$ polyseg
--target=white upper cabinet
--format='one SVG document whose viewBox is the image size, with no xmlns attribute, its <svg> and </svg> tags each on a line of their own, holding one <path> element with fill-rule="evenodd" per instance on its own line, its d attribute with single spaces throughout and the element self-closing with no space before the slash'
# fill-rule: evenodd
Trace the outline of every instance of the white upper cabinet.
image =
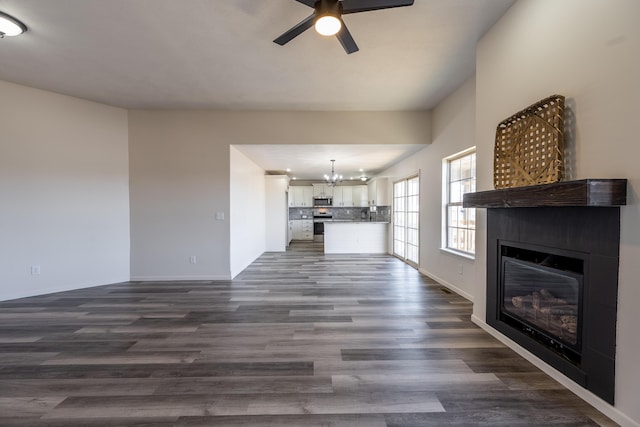
<svg viewBox="0 0 640 427">
<path fill-rule="evenodd" d="M 372 180 L 367 184 L 368 194 L 368 199 L 367 203 L 369 206 L 374 205 L 374 203 L 376 196 L 377 182 Z"/>
<path fill-rule="evenodd" d="M 314 205 L 313 200 L 313 188 L 310 186 L 305 186 L 301 188 L 303 188 L 302 201 L 303 202 L 305 207 L 311 207 Z"/>
<path fill-rule="evenodd" d="M 314 183 L 313 185 L 312 183 L 313 189 L 313 197 L 328 198 L 334 197 L 333 196 L 333 188 L 323 183 Z"/>
<path fill-rule="evenodd" d="M 352 198 L 353 206 L 358 207 L 368 207 L 368 187 L 365 185 L 357 185 L 352 187 Z"/>
<path fill-rule="evenodd" d="M 350 207 L 354 206 L 353 199 L 353 188 L 355 187 L 349 186 L 340 186 L 333 188 L 333 207 Z"/>
<path fill-rule="evenodd" d="M 371 206 L 389 206 L 390 204 L 388 194 L 388 178 L 375 178 L 368 183 L 368 204 Z"/>
<path fill-rule="evenodd" d="M 289 207 L 296 207 L 296 197 L 298 190 L 295 189 L 299 187 L 296 187 L 290 186 L 289 188 L 288 195 Z"/>
<path fill-rule="evenodd" d="M 310 186 L 289 186 L 289 207 L 313 207 L 313 188 Z"/>
</svg>

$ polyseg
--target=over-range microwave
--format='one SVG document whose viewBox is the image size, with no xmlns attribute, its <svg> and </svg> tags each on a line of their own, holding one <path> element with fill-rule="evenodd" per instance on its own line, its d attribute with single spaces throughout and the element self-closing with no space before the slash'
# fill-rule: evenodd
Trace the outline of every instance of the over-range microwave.
<svg viewBox="0 0 640 427">
<path fill-rule="evenodd" d="M 332 198 L 322 197 L 315 197 L 314 200 L 314 206 L 317 207 L 328 206 L 332 206 Z"/>
</svg>

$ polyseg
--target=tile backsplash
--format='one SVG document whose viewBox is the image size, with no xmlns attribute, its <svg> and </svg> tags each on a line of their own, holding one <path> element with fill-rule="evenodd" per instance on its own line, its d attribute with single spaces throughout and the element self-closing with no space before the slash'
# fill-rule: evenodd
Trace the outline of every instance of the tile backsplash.
<svg viewBox="0 0 640 427">
<path fill-rule="evenodd" d="M 322 212 L 332 214 L 334 220 L 375 221 L 389 222 L 391 218 L 391 211 L 390 206 L 377 206 L 373 213 L 369 207 L 338 207 L 316 208 L 305 208 L 295 207 L 289 208 L 289 220 L 312 219 L 314 214 Z"/>
<path fill-rule="evenodd" d="M 311 219 L 313 218 L 314 209 L 312 208 L 308 208 L 297 207 L 293 208 L 289 208 L 289 220 Z"/>
</svg>

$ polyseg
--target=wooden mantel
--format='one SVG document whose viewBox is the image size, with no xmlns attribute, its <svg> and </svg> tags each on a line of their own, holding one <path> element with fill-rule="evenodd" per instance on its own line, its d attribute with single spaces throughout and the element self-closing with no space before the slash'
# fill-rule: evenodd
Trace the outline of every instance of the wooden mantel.
<svg viewBox="0 0 640 427">
<path fill-rule="evenodd" d="M 477 192 L 464 194 L 463 199 L 463 208 L 506 208 L 529 207 L 566 207 L 573 206 L 612 207 L 626 205 L 626 197 L 627 179 L 585 179 L 557 183 Z"/>
</svg>

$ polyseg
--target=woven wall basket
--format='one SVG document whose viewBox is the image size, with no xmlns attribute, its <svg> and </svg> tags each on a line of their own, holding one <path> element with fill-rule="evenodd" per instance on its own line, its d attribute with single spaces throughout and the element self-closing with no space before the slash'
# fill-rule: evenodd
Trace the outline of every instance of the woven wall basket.
<svg viewBox="0 0 640 427">
<path fill-rule="evenodd" d="M 558 95 L 553 95 L 534 104 L 503 121 L 497 127 L 494 151 L 494 185 L 496 189 L 517 187 L 558 182 L 562 180 L 564 173 L 564 96 Z"/>
</svg>

